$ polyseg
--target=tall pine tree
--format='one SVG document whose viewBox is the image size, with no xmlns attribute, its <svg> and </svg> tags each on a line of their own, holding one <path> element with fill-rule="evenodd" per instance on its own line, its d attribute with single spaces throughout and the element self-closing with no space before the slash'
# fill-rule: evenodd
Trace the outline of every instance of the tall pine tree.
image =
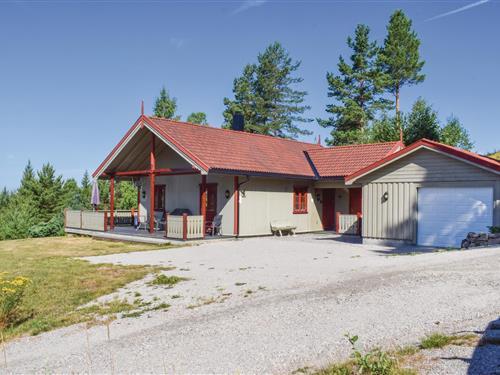
<svg viewBox="0 0 500 375">
<path fill-rule="evenodd" d="M 174 97 L 170 97 L 169 93 L 166 90 L 163 86 L 160 92 L 160 96 L 156 100 L 154 110 L 154 115 L 161 118 L 172 119 L 176 119 L 176 120 L 180 118 L 180 116 L 176 116 L 177 104 L 177 99 Z"/>
<path fill-rule="evenodd" d="M 383 76 L 376 62 L 376 58 L 379 50 L 375 42 L 370 41 L 368 26 L 360 24 L 356 27 L 354 38 L 348 36 L 347 43 L 352 52 L 348 63 L 341 55 L 337 65 L 339 74 L 327 73 L 328 89 L 328 97 L 335 98 L 335 103 L 327 105 L 326 111 L 332 116 L 325 120 L 317 120 L 322 127 L 333 127 L 331 134 L 332 138 L 326 140 L 330 144 L 337 145 L 359 143 L 367 140 L 367 127 L 377 111 L 388 107 L 392 103 L 381 96 L 383 92 Z"/>
<path fill-rule="evenodd" d="M 400 95 L 401 89 L 405 86 L 414 85 L 423 82 L 426 75 L 420 74 L 425 62 L 420 59 L 419 49 L 420 45 L 420 41 L 416 33 L 412 29 L 412 21 L 406 16 L 402 10 L 397 10 L 391 15 L 387 29 L 387 34 L 382 48 L 378 57 L 378 63 L 384 73 L 385 86 L 386 90 L 394 95 L 395 99 L 395 103 L 396 117 L 399 123 L 400 107 Z"/>
<path fill-rule="evenodd" d="M 295 89 L 295 85 L 301 83 L 303 79 L 294 75 L 301 65 L 300 61 L 293 61 L 289 54 L 280 43 L 276 42 L 266 48 L 264 52 L 259 54 L 257 63 L 245 66 L 242 76 L 234 80 L 233 92 L 235 96 L 234 100 L 224 99 L 226 107 L 224 112 L 225 126 L 229 128 L 233 115 L 237 112 L 242 113 L 245 120 L 245 131 L 287 138 L 295 138 L 299 135 L 312 134 L 307 130 L 302 128 L 299 124 L 313 121 L 303 115 L 310 107 L 303 104 L 307 92 Z"/>
</svg>

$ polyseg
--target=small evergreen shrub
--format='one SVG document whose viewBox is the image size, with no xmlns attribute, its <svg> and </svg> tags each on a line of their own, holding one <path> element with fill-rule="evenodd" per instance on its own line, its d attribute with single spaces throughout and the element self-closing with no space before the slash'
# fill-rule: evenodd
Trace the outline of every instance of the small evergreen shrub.
<svg viewBox="0 0 500 375">
<path fill-rule="evenodd" d="M 59 236 L 64 235 L 64 227 L 63 229 L 64 224 L 62 219 L 59 215 L 55 216 L 47 222 L 35 225 L 29 228 L 28 233 L 29 237 L 33 237 L 35 238 L 42 237 L 46 237 Z"/>
</svg>

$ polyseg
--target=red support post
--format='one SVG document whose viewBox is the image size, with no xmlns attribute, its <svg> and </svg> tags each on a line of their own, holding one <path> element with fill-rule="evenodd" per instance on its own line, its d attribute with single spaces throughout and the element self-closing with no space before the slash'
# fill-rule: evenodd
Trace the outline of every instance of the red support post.
<svg viewBox="0 0 500 375">
<path fill-rule="evenodd" d="M 114 176 L 111 176 L 110 181 L 110 229 L 114 231 L 114 215 L 115 207 L 114 203 L 115 193 L 115 180 Z"/>
<path fill-rule="evenodd" d="M 358 235 L 361 236 L 362 234 L 362 213 L 358 212 L 357 211 L 358 228 Z"/>
<path fill-rule="evenodd" d="M 233 201 L 234 209 L 234 225 L 233 232 L 234 236 L 238 236 L 239 234 L 239 180 L 238 176 L 234 176 L 233 198 L 234 202 Z"/>
<path fill-rule="evenodd" d="M 183 216 L 183 240 L 186 241 L 187 239 L 187 213 L 183 213 L 182 218 Z"/>
<path fill-rule="evenodd" d="M 108 215 L 107 211 L 104 211 L 104 230 L 105 232 L 108 231 Z"/>
<path fill-rule="evenodd" d="M 201 191 L 200 202 L 200 214 L 202 215 L 203 219 L 203 237 L 205 237 L 206 229 L 206 218 L 207 198 L 207 192 L 206 175 L 202 175 Z"/>
<path fill-rule="evenodd" d="M 337 235 L 339 233 L 340 225 L 340 217 L 341 213 L 340 212 L 336 212 L 336 216 L 335 225 Z"/>
<path fill-rule="evenodd" d="M 155 214 L 154 210 L 155 206 L 155 175 L 154 170 L 156 169 L 155 150 L 155 136 L 152 132 L 151 137 L 150 162 L 150 198 L 149 221 L 149 232 L 154 234 L 154 226 Z"/>
</svg>

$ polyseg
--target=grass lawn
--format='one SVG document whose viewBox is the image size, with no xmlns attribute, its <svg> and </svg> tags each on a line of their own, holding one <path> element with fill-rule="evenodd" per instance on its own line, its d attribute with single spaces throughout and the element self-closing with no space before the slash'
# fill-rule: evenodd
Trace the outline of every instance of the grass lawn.
<svg viewBox="0 0 500 375">
<path fill-rule="evenodd" d="M 100 255 L 166 248 L 166 246 L 102 241 L 84 237 L 56 237 L 48 238 L 0 241 L 0 273 L 6 273 L 3 277 L 24 276 L 32 280 L 26 292 L 21 308 L 20 319 L 15 326 L 7 328 L 4 332 L 5 337 L 10 338 L 24 334 L 34 334 L 92 319 L 89 309 L 77 310 L 77 308 L 103 295 L 109 294 L 128 283 L 142 278 L 156 269 L 145 266 L 125 266 L 106 264 L 93 264 L 73 257 Z M 127 309 L 126 304 L 118 308 L 115 307 L 109 311 L 116 312 Z"/>
</svg>

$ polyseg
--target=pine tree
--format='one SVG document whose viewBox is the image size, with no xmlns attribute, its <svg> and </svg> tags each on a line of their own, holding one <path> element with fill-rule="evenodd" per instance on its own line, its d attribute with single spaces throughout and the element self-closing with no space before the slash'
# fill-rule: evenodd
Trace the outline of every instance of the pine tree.
<svg viewBox="0 0 500 375">
<path fill-rule="evenodd" d="M 28 160 L 28 162 L 23 172 L 23 173 L 18 192 L 22 197 L 31 196 L 33 193 L 34 186 L 35 180 L 35 173 L 30 160 Z"/>
<path fill-rule="evenodd" d="M 175 115 L 177 108 L 177 99 L 174 97 L 170 97 L 169 93 L 166 90 L 163 86 L 160 92 L 160 96 L 156 100 L 155 104 L 154 111 L 155 116 L 162 118 L 171 119 L 179 119 L 180 117 Z"/>
<path fill-rule="evenodd" d="M 80 206 L 85 209 L 89 209 L 92 207 L 91 203 L 92 185 L 88 171 L 85 171 L 81 182 L 80 195 Z"/>
<path fill-rule="evenodd" d="M 48 163 L 43 165 L 42 169 L 37 172 L 37 176 L 33 191 L 34 192 L 33 197 L 37 214 L 37 219 L 42 222 L 47 222 L 55 215 L 61 213 L 63 208 L 63 185 L 62 176 L 56 176 L 55 170 L 51 164 Z"/>
<path fill-rule="evenodd" d="M 425 100 L 419 98 L 414 104 L 410 113 L 408 116 L 407 124 L 407 128 L 405 132 L 405 143 L 410 144 L 423 138 L 425 138 L 436 141 L 440 141 L 440 128 L 437 113 L 433 110 L 431 106 L 427 104 Z"/>
<path fill-rule="evenodd" d="M 385 142 L 398 141 L 400 138 L 399 124 L 395 116 L 390 116 L 385 112 L 381 117 L 373 121 L 373 124 L 371 130 L 371 134 L 372 142 Z M 403 129 L 405 128 L 405 118 L 404 114 L 400 114 L 400 119 Z"/>
<path fill-rule="evenodd" d="M 10 193 L 5 186 L 0 194 L 0 210 L 8 205 L 10 198 L 11 194 Z"/>
<path fill-rule="evenodd" d="M 293 61 L 289 54 L 279 43 L 275 42 L 266 48 L 265 52 L 258 54 L 257 63 L 247 65 L 243 71 L 243 75 L 234 81 L 233 92 L 235 96 L 235 100 L 223 99 L 227 109 L 224 111 L 225 127 L 230 126 L 234 113 L 239 112 L 243 114 L 245 121 L 245 131 L 287 138 L 295 138 L 299 135 L 311 134 L 311 132 L 300 127 L 298 123 L 307 123 L 313 120 L 303 117 L 303 113 L 311 108 L 303 104 L 307 92 L 294 89 L 295 85 L 301 83 L 303 79 L 293 75 L 300 67 L 300 61 Z"/>
<path fill-rule="evenodd" d="M 341 55 L 337 65 L 339 74 L 327 73 L 328 91 L 328 96 L 335 99 L 335 104 L 328 104 L 326 111 L 332 115 L 328 120 L 317 120 L 322 127 L 334 127 L 331 133 L 332 139 L 327 139 L 327 143 L 336 145 L 358 143 L 366 139 L 366 132 L 369 123 L 374 117 L 378 110 L 388 108 L 391 102 L 381 97 L 383 90 L 383 76 L 380 69 L 376 63 L 376 59 L 379 49 L 375 43 L 369 40 L 369 27 L 361 24 L 356 27 L 354 37 L 347 37 L 347 46 L 353 50 L 348 63 Z"/>
<path fill-rule="evenodd" d="M 440 136 L 440 142 L 453 146 L 461 148 L 466 150 L 470 150 L 474 147 L 474 143 L 470 139 L 469 133 L 461 124 L 458 118 L 452 115 L 447 121 L 447 124 L 441 129 Z"/>
<path fill-rule="evenodd" d="M 207 125 L 207 117 L 205 113 L 203 112 L 192 112 L 187 118 L 187 122 L 195 123 L 196 124 Z"/>
<path fill-rule="evenodd" d="M 394 95 L 395 99 L 395 103 L 396 117 L 399 122 L 400 108 L 400 95 L 401 89 L 405 86 L 414 85 L 424 81 L 425 75 L 420 73 L 423 67 L 425 62 L 420 60 L 420 56 L 419 51 L 420 41 L 416 33 L 412 29 L 412 21 L 406 16 L 402 10 L 397 10 L 391 15 L 389 23 L 387 27 L 387 34 L 382 48 L 378 57 L 378 63 L 384 73 L 385 86 L 386 90 Z"/>
</svg>

